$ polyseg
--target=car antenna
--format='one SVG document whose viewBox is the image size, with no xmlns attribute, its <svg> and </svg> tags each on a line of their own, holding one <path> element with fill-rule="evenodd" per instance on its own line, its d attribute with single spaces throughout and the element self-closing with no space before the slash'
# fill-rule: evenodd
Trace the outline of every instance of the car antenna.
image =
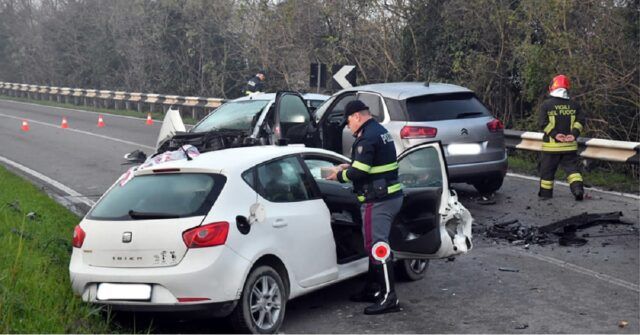
<svg viewBox="0 0 640 335">
<path fill-rule="evenodd" d="M 184 149 L 184 146 L 180 146 L 180 147 L 184 153 L 186 157 L 187 160 L 189 161 L 193 160 L 192 159 L 189 155 L 187 151 L 187 150 Z"/>
</svg>

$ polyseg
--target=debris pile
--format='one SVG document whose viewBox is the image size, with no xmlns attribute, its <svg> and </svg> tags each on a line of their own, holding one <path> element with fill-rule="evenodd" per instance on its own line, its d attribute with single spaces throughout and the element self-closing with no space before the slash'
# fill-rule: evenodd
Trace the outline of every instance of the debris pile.
<svg viewBox="0 0 640 335">
<path fill-rule="evenodd" d="M 590 237 L 589 234 L 582 234 L 582 238 L 576 235 L 576 231 L 599 225 L 614 224 L 633 225 L 630 223 L 621 221 L 622 212 L 598 213 L 594 213 L 590 214 L 585 212 L 579 215 L 571 217 L 540 227 L 528 226 L 521 223 L 516 219 L 496 224 L 486 229 L 485 236 L 496 239 L 501 239 L 506 240 L 515 245 L 526 245 L 533 244 L 544 245 L 556 242 L 555 236 L 559 237 L 557 241 L 560 245 L 567 246 L 580 246 L 587 243 L 586 237 Z"/>
</svg>

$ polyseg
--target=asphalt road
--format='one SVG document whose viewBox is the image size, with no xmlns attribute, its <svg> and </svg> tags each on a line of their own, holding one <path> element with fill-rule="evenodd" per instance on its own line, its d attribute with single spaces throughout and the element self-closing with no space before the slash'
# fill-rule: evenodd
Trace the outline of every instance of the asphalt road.
<svg viewBox="0 0 640 335">
<path fill-rule="evenodd" d="M 363 304 L 350 303 L 346 297 L 361 286 L 360 279 L 353 279 L 299 298 L 289 303 L 282 331 L 286 333 L 640 333 L 640 265 L 638 228 L 640 224 L 640 203 L 638 199 L 588 190 L 590 198 L 582 202 L 574 202 L 566 186 L 557 186 L 554 201 L 537 200 L 537 181 L 509 176 L 496 196 L 495 205 L 479 205 L 478 194 L 468 185 L 454 185 L 462 201 L 475 218 L 474 250 L 452 261 L 442 260 L 432 261 L 425 280 L 399 283 L 397 287 L 403 308 L 402 312 L 381 316 L 366 316 L 362 314 Z M 87 201 L 94 200 L 129 166 L 121 165 L 123 153 L 139 149 L 150 153 L 160 128 L 160 122 L 148 127 L 142 119 L 105 115 L 106 128 L 97 128 L 97 114 L 0 100 L 0 163 L 7 165 L 7 159 L 33 170 L 76 191 L 80 196 L 70 196 L 49 183 L 17 169 L 14 164 L 9 167 L 85 210 Z M 623 219 L 633 225 L 596 226 L 580 232 L 590 234 L 586 245 L 579 247 L 562 247 L 556 243 L 544 246 L 532 245 L 528 247 L 483 237 L 483 231 L 494 224 L 515 219 L 525 225 L 540 226 L 584 212 L 596 213 L 622 211 Z M 230 328 L 219 321 L 178 320 L 152 316 L 156 332 L 228 332 Z M 21 119 L 29 119 L 31 130 L 25 133 L 20 131 Z M 118 321 L 127 326 L 134 316 L 126 314 L 119 317 Z M 70 129 L 59 129 L 62 115 L 68 118 Z M 498 268 L 514 269 L 519 272 L 504 272 Z M 624 328 L 619 328 L 619 321 L 629 322 Z M 136 329 L 146 329 L 139 322 Z"/>
</svg>

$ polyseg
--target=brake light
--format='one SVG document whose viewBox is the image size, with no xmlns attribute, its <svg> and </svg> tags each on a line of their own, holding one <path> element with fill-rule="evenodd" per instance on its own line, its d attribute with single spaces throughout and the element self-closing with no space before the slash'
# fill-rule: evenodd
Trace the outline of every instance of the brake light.
<svg viewBox="0 0 640 335">
<path fill-rule="evenodd" d="M 404 126 L 401 130 L 400 135 L 402 139 L 423 138 L 434 138 L 437 133 L 437 128 L 428 127 L 408 126 Z"/>
<path fill-rule="evenodd" d="M 178 168 L 165 168 L 163 169 L 152 169 L 153 173 L 165 173 L 180 172 L 180 169 Z"/>
<path fill-rule="evenodd" d="M 187 302 L 191 302 L 206 301 L 210 300 L 209 298 L 191 297 L 178 297 L 177 300 L 182 303 Z"/>
<path fill-rule="evenodd" d="M 86 234 L 78 224 L 74 229 L 73 237 L 72 242 L 73 247 L 80 248 L 82 247 Z"/>
<path fill-rule="evenodd" d="M 198 248 L 215 246 L 224 244 L 227 238 L 229 229 L 229 222 L 216 222 L 201 226 L 195 227 L 182 233 L 184 244 L 189 248 Z"/>
<path fill-rule="evenodd" d="M 486 124 L 490 132 L 498 132 L 503 130 L 504 129 L 504 125 L 503 124 L 500 120 L 496 119 L 494 119 Z"/>
</svg>

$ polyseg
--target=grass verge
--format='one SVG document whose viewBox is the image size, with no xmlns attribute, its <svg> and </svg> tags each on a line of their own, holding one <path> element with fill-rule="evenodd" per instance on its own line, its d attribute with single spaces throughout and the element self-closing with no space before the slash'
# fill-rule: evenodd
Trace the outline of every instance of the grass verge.
<svg viewBox="0 0 640 335">
<path fill-rule="evenodd" d="M 108 318 L 101 316 L 100 309 L 86 304 L 72 294 L 68 270 L 73 228 L 80 220 L 79 218 L 44 194 L 33 185 L 0 166 L 0 227 L 0 244 L 4 248 L 0 255 L 0 333 L 112 333 L 115 329 L 109 325 Z"/>
<path fill-rule="evenodd" d="M 133 110 L 119 109 L 97 108 L 93 106 L 75 105 L 76 104 L 59 103 L 55 101 L 42 100 L 8 96 L 4 95 L 0 95 L 0 99 L 5 100 L 32 103 L 47 106 L 57 107 L 90 111 L 98 113 L 119 115 L 137 117 L 142 118 L 146 117 L 147 113 L 140 113 Z M 153 120 L 164 120 L 164 113 L 160 112 L 155 112 L 151 113 Z M 183 116 L 183 122 L 189 125 L 193 125 L 198 121 L 191 117 Z"/>
<path fill-rule="evenodd" d="M 634 194 L 640 194 L 640 180 L 629 175 L 602 168 L 586 172 L 584 168 L 581 173 L 584 180 L 585 186 L 601 188 L 601 189 Z M 538 157 L 537 153 L 517 153 L 508 157 L 510 171 L 523 174 L 538 176 Z M 560 181 L 566 181 L 566 174 L 560 167 L 556 173 L 555 180 Z"/>
</svg>

